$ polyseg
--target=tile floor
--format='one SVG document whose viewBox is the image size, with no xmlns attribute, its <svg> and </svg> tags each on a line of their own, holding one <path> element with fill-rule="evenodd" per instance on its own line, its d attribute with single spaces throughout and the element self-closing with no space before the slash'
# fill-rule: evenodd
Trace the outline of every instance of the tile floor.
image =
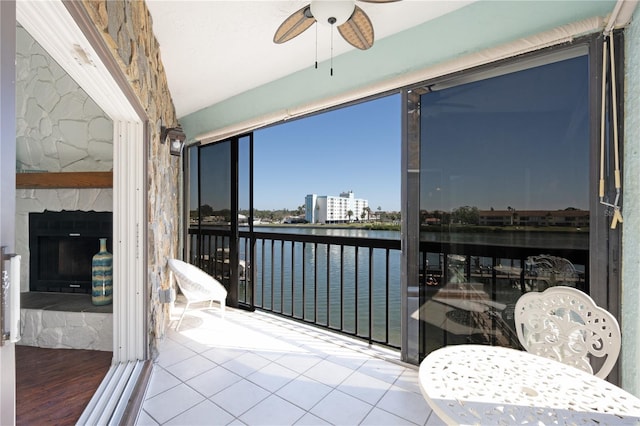
<svg viewBox="0 0 640 426">
<path fill-rule="evenodd" d="M 141 425 L 433 425 L 443 424 L 427 405 L 417 384 L 417 368 L 398 362 L 398 353 L 381 348 L 372 348 L 364 343 L 266 313 L 227 309 L 223 320 L 215 303 L 214 308 L 188 312 L 178 333 L 172 327 L 159 347 L 160 351 L 137 423 Z M 171 327 L 175 326 L 183 305 L 178 303 L 173 313 Z"/>
</svg>

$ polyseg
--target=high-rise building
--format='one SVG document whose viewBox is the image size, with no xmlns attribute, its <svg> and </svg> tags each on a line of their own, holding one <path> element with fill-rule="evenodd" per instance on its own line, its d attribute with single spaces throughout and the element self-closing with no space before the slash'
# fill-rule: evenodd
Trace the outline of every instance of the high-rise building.
<svg viewBox="0 0 640 426">
<path fill-rule="evenodd" d="M 328 195 L 319 196 L 315 194 L 307 194 L 305 201 L 305 219 L 310 223 L 347 223 L 362 220 L 364 212 L 364 218 L 367 219 L 368 209 L 368 200 L 362 199 L 356 199 L 352 191 L 342 193 L 338 196 L 326 196 Z"/>
</svg>

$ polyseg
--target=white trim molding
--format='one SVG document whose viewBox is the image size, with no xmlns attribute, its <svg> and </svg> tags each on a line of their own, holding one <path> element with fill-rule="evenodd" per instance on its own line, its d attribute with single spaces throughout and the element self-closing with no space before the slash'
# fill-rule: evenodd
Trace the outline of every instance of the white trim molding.
<svg viewBox="0 0 640 426">
<path fill-rule="evenodd" d="M 16 5 L 16 19 L 33 37 L 87 93 L 114 122 L 113 194 L 114 238 L 113 244 L 114 266 L 114 323 L 113 360 L 114 364 L 146 359 L 147 354 L 145 290 L 146 277 L 145 270 L 146 260 L 145 179 L 146 163 L 144 145 L 145 136 L 144 121 L 120 87 L 94 47 L 82 31 L 61 0 L 41 1 L 19 0 Z"/>
</svg>

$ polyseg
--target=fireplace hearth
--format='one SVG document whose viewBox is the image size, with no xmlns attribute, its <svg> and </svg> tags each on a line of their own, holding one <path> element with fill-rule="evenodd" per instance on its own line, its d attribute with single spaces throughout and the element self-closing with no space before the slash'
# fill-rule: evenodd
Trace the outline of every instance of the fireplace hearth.
<svg viewBox="0 0 640 426">
<path fill-rule="evenodd" d="M 41 213 L 29 213 L 29 224 L 30 275 L 29 284 L 30 291 L 41 292 L 91 293 L 91 264 L 93 255 L 99 251 L 99 238 L 107 238 L 107 249 L 112 252 L 111 242 L 113 229 L 111 212 L 82 211 L 46 211 Z"/>
</svg>

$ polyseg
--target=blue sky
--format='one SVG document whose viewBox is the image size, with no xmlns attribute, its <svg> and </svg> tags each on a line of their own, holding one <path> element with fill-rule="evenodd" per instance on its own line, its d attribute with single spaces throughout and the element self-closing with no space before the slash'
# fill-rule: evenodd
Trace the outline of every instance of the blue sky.
<svg viewBox="0 0 640 426">
<path fill-rule="evenodd" d="M 582 56 L 480 81 L 441 89 L 435 88 L 421 97 L 421 139 L 426 148 L 421 150 L 420 209 L 451 211 L 462 206 L 474 206 L 480 209 L 557 210 L 572 207 L 587 210 L 589 199 L 589 162 L 588 57 Z M 254 208 L 261 210 L 295 209 L 304 204 L 306 194 L 337 196 L 342 192 L 353 191 L 355 197 L 368 200 L 371 210 L 400 211 L 401 97 L 395 94 L 272 126 L 254 131 Z M 218 209 L 229 208 L 230 144 L 213 144 L 202 150 L 203 203 Z M 240 167 L 240 209 L 248 208 L 248 167 Z M 241 140 L 240 164 L 248 164 L 245 145 Z"/>
<path fill-rule="evenodd" d="M 353 191 L 356 198 L 367 199 L 371 210 L 400 211 L 401 100 L 399 95 L 392 95 L 351 106 L 280 124 L 254 132 L 254 207 L 261 210 L 288 209 L 292 210 L 304 204 L 306 194 L 331 195 L 338 196 L 341 192 Z"/>
</svg>

